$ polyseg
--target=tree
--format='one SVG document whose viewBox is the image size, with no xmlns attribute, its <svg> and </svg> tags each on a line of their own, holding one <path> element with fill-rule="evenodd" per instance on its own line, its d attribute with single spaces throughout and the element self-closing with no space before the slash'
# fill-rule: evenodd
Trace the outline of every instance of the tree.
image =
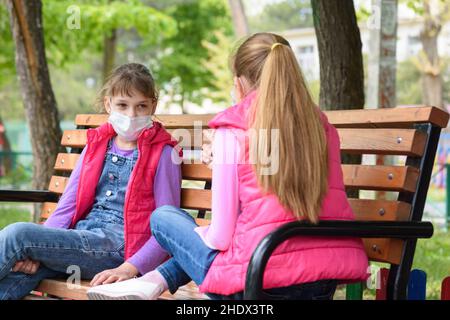
<svg viewBox="0 0 450 320">
<path fill-rule="evenodd" d="M 314 22 L 318 44 L 320 65 L 320 108 L 326 110 L 353 109 L 363 109 L 365 100 L 364 93 L 364 74 L 363 69 L 362 46 L 359 29 L 357 23 L 354 5 L 352 0 L 311 0 L 313 10 Z M 344 163 L 361 164 L 361 156 L 344 154 L 342 158 Z M 349 194 L 350 196 L 357 195 L 357 191 Z"/>
<path fill-rule="evenodd" d="M 15 74 L 14 52 L 14 43 L 11 35 L 10 28 L 10 23 L 6 6 L 5 7 L 1 1 L 0 3 L 0 37 L 1 41 L 0 50 L 0 70 L 3 72 L 0 72 L 0 87 L 14 78 Z"/>
<path fill-rule="evenodd" d="M 73 1 L 64 0 L 58 2 L 46 0 L 45 21 L 49 21 L 51 28 L 46 35 L 51 38 L 50 42 L 56 45 L 51 47 L 51 52 L 56 54 L 50 58 L 59 59 L 61 65 L 73 61 L 79 62 L 79 53 L 87 50 L 91 53 L 99 53 L 103 54 L 102 75 L 103 80 L 115 66 L 117 49 L 122 49 L 118 38 L 120 31 L 136 31 L 139 36 L 144 39 L 143 44 L 150 45 L 158 43 L 165 37 L 170 37 L 176 33 L 176 22 L 170 17 L 156 9 L 144 4 L 137 0 L 96 0 L 92 1 L 82 0 L 73 5 Z M 65 25 L 69 8 L 74 8 L 72 15 L 79 15 L 79 27 L 75 22 L 72 28 L 64 28 L 63 32 L 56 30 Z M 70 46 L 64 45 L 69 40 Z"/>
<path fill-rule="evenodd" d="M 234 28 L 236 37 L 241 38 L 249 34 L 249 29 L 243 3 L 242 4 L 242 0 L 228 0 L 231 12 Z"/>
<path fill-rule="evenodd" d="M 108 70 L 114 66 L 114 56 L 119 42 L 111 46 L 105 46 L 114 35 L 117 30 L 135 30 L 139 36 L 143 38 L 146 45 L 153 45 L 160 42 L 162 38 L 173 36 L 176 32 L 176 23 L 174 19 L 154 8 L 148 6 L 137 0 L 80 0 L 75 3 L 70 0 L 43 0 L 42 19 L 46 31 L 44 35 L 46 46 L 47 59 L 50 65 L 62 68 L 68 65 L 82 62 L 85 57 L 81 53 L 88 52 L 92 54 L 106 54 L 104 69 Z M 9 29 L 4 22 L 3 18 L 7 19 L 6 10 L 0 6 L 0 36 L 2 40 L 2 45 L 0 49 L 0 66 L 6 66 L 10 74 L 14 74 L 14 49 Z"/>
<path fill-rule="evenodd" d="M 359 29 L 357 24 L 355 11 L 352 0 L 328 0 L 326 1 L 316 0 L 311 1 L 314 14 L 314 24 L 318 43 L 320 66 L 320 81 L 321 85 L 320 94 L 320 107 L 325 110 L 354 109 L 361 109 L 364 105 L 364 78 L 362 52 L 362 46 Z"/>
<path fill-rule="evenodd" d="M 309 0 L 286 0 L 284 1 L 274 2 L 266 5 L 260 14 L 249 17 L 250 30 L 253 32 L 271 32 L 284 31 L 289 29 L 313 27 L 313 16 Z"/>
<path fill-rule="evenodd" d="M 203 67 L 202 62 L 208 58 L 208 52 L 202 45 L 203 41 L 217 43 L 218 39 L 215 35 L 215 31 L 221 31 L 227 36 L 232 34 L 232 28 L 229 10 L 227 4 L 224 0 L 200 0 L 187 2 L 181 1 L 168 1 L 168 6 L 164 8 L 163 12 L 177 20 L 177 33 L 170 37 L 164 38 L 156 47 L 150 48 L 154 54 L 150 58 L 150 63 L 155 74 L 157 83 L 164 83 L 163 91 L 172 97 L 172 101 L 180 104 L 182 111 L 186 113 L 185 101 L 196 102 L 200 103 L 203 99 L 200 90 L 208 87 L 213 79 L 211 72 Z"/>
<path fill-rule="evenodd" d="M 208 42 L 205 39 L 202 43 L 203 47 L 208 51 L 208 58 L 202 61 L 202 66 L 211 73 L 213 77 L 210 81 L 208 90 L 205 95 L 210 98 L 215 102 L 231 104 L 231 99 L 230 95 L 233 85 L 233 79 L 232 77 L 229 63 L 233 48 L 233 42 L 231 37 L 226 35 L 219 31 L 215 31 L 215 36 L 217 39 L 217 43 Z"/>
<path fill-rule="evenodd" d="M 25 107 L 29 129 L 32 137 L 33 165 L 33 187 L 37 189 L 45 189 L 50 181 L 57 153 L 61 151 L 60 143 L 62 134 L 59 124 L 58 112 L 54 95 L 51 86 L 45 53 L 44 36 L 42 20 L 42 1 L 9 0 L 7 4 L 10 15 L 10 20 L 16 51 L 16 62 L 17 72 L 19 76 L 23 102 Z"/>
<path fill-rule="evenodd" d="M 437 41 L 442 28 L 443 24 L 450 19 L 450 2 L 441 0 L 407 0 L 406 3 L 412 10 L 423 17 L 423 26 L 420 35 L 420 40 L 422 44 L 422 51 L 416 61 L 416 65 L 421 73 L 422 99 L 424 104 L 440 107 L 444 107 L 443 98 L 443 83 L 442 74 L 443 66 L 439 54 Z"/>
</svg>

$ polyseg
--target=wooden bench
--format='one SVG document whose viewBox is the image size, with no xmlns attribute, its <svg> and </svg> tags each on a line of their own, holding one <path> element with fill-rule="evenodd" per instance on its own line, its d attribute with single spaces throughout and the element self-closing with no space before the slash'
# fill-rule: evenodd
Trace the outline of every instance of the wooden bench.
<svg viewBox="0 0 450 320">
<path fill-rule="evenodd" d="M 413 259 L 417 238 L 430 238 L 434 230 L 431 223 L 421 221 L 441 128 L 445 128 L 450 117 L 447 113 L 435 107 L 410 107 L 376 110 L 361 110 L 327 111 L 326 115 L 339 132 L 342 152 L 350 154 L 391 155 L 404 157 L 404 165 L 393 166 L 368 164 L 360 165 L 342 164 L 346 189 L 386 191 L 393 194 L 392 200 L 379 200 L 364 196 L 349 199 L 356 216 L 356 222 L 326 221 L 314 226 L 300 222 L 296 222 L 282 227 L 266 237 L 255 251 L 248 270 L 245 295 L 248 299 L 265 298 L 261 290 L 262 275 L 269 256 L 279 243 L 290 237 L 298 235 L 322 235 L 345 236 L 352 235 L 362 237 L 370 260 L 389 264 L 390 268 L 387 286 L 387 299 L 405 299 L 408 279 Z M 50 182 L 48 191 L 20 191 L 0 190 L 0 201 L 43 202 L 41 222 L 50 216 L 56 207 L 58 198 L 63 192 L 70 175 L 86 142 L 86 129 L 99 126 L 107 120 L 107 114 L 85 114 L 76 116 L 77 129 L 64 131 L 61 145 L 70 148 L 70 153 L 59 153 L 54 167 L 55 173 Z M 183 181 L 181 203 L 182 208 L 193 210 L 199 224 L 208 223 L 207 216 L 211 208 L 211 171 L 206 165 L 199 163 L 183 163 L 182 168 Z M 190 151 L 194 156 L 201 148 L 201 134 L 212 114 L 202 115 L 158 115 L 155 120 L 162 122 L 183 147 L 187 156 Z M 35 291 L 44 293 L 47 298 L 85 299 L 89 281 L 82 281 L 79 289 L 68 289 L 65 280 L 45 279 Z M 204 299 L 208 297 L 199 293 L 197 287 L 192 282 L 172 295 L 167 292 L 163 294 L 162 299 Z M 189 139 L 188 133 L 196 138 Z M 29 295 L 28 300 L 37 298 Z"/>
</svg>

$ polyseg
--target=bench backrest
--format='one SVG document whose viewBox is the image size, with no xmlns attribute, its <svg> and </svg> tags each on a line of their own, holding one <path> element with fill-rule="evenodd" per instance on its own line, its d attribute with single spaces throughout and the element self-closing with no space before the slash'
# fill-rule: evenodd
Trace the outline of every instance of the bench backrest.
<svg viewBox="0 0 450 320">
<path fill-rule="evenodd" d="M 357 220 L 371 221 L 375 220 L 396 221 L 421 220 L 436 150 L 440 129 L 446 126 L 448 121 L 448 113 L 433 107 L 410 107 L 386 109 L 331 111 L 325 112 L 330 122 L 338 129 L 342 153 L 368 155 L 388 155 L 403 156 L 405 165 L 388 165 L 366 164 L 360 165 L 342 164 L 344 182 L 347 189 L 384 191 L 390 193 L 395 192 L 393 200 L 384 200 L 374 199 L 363 195 L 358 198 L 349 199 Z M 77 130 L 65 130 L 62 140 L 62 145 L 71 148 L 71 152 L 58 154 L 54 169 L 56 173 L 51 179 L 49 190 L 62 195 L 70 175 L 86 142 L 86 130 L 91 127 L 96 127 L 106 122 L 108 116 L 104 114 L 81 114 L 76 117 Z M 197 217 L 202 218 L 211 210 L 211 171 L 206 165 L 187 163 L 182 165 L 183 184 L 182 188 L 181 207 L 199 212 Z M 157 115 L 154 120 L 161 122 L 180 143 L 184 150 L 201 150 L 202 130 L 207 128 L 207 122 L 215 115 L 205 114 L 203 115 Z M 364 239 L 365 248 L 370 260 L 390 263 L 395 265 L 399 264 L 405 253 L 405 241 L 397 239 Z M 41 216 L 44 220 L 56 209 L 56 203 L 46 202 L 43 207 Z M 198 219 L 198 223 L 208 223 L 202 219 Z M 187 132 L 192 134 L 190 140 Z"/>
</svg>

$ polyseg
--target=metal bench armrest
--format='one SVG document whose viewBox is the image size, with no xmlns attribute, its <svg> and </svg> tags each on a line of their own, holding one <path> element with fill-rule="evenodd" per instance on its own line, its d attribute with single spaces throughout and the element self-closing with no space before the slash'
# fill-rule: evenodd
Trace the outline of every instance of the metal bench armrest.
<svg viewBox="0 0 450 320">
<path fill-rule="evenodd" d="M 420 222 L 410 221 L 406 222 L 388 221 L 322 221 L 315 225 L 306 222 L 296 221 L 283 225 L 263 238 L 254 251 L 248 267 L 245 286 L 244 299 L 248 300 L 263 299 L 267 299 L 271 297 L 265 294 L 264 295 L 262 286 L 264 273 L 268 260 L 275 249 L 282 243 L 290 238 L 297 236 L 315 236 L 346 237 L 377 238 L 395 238 L 406 239 L 429 238 L 433 235 L 433 225 L 429 222 Z"/>
<path fill-rule="evenodd" d="M 59 197 L 56 193 L 45 190 L 0 190 L 0 202 L 57 202 Z"/>
</svg>

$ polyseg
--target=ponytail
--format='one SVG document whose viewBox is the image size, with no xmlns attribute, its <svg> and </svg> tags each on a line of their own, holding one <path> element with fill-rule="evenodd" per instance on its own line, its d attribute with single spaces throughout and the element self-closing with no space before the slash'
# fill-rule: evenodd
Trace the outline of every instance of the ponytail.
<svg viewBox="0 0 450 320">
<path fill-rule="evenodd" d="M 258 40 L 258 33 L 248 40 L 252 40 L 265 48 L 259 51 L 265 54 L 262 67 L 256 80 L 258 87 L 258 99 L 254 107 L 254 118 L 251 126 L 256 134 L 256 140 L 252 142 L 252 149 L 257 151 L 255 169 L 259 183 L 264 192 L 271 192 L 275 194 L 283 206 L 292 211 L 297 219 L 304 219 L 317 224 L 323 198 L 328 190 L 327 180 L 328 174 L 328 159 L 326 135 L 320 117 L 320 111 L 313 101 L 306 85 L 296 58 L 288 43 L 284 38 L 271 34 L 259 34 L 263 38 Z M 279 149 L 279 166 L 276 172 L 269 174 L 263 174 L 265 165 L 261 161 L 262 152 L 271 152 L 275 149 Z M 277 145 L 273 145 L 272 134 L 278 135 Z M 235 60 L 240 59 L 237 52 Z M 267 133 L 267 137 L 260 133 Z"/>
</svg>

